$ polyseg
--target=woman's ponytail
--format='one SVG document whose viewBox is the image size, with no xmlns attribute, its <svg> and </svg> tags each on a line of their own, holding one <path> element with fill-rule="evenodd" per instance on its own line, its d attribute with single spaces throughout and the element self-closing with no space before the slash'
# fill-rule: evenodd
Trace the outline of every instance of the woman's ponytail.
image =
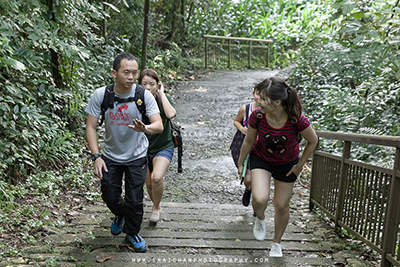
<svg viewBox="0 0 400 267">
<path fill-rule="evenodd" d="M 290 119 L 293 121 L 293 120 L 297 121 L 300 117 L 302 113 L 302 105 L 300 101 L 299 96 L 296 90 L 296 89 L 293 88 L 289 86 L 286 89 L 288 95 L 286 107 L 286 110 Z"/>
<path fill-rule="evenodd" d="M 276 77 L 272 77 L 262 81 L 262 82 L 256 85 L 256 89 L 261 93 L 259 94 L 269 98 L 273 101 L 277 100 L 281 100 L 282 104 L 286 111 L 291 121 L 297 121 L 300 117 L 302 113 L 302 105 L 299 98 L 297 91 L 292 87 L 288 86 L 285 81 L 280 78 Z"/>
</svg>

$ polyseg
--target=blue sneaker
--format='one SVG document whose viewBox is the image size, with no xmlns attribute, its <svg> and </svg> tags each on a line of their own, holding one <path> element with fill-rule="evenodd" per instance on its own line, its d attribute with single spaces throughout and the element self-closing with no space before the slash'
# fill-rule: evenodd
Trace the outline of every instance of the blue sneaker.
<svg viewBox="0 0 400 267">
<path fill-rule="evenodd" d="M 119 235 L 122 231 L 124 224 L 124 217 L 120 218 L 117 216 L 116 216 L 113 221 L 111 225 L 111 233 L 114 235 Z"/>
<path fill-rule="evenodd" d="M 126 238 L 126 242 L 127 241 L 133 245 L 135 252 L 144 252 L 147 250 L 147 246 L 145 240 L 138 234 L 132 236 L 127 234 L 125 240 Z"/>
</svg>

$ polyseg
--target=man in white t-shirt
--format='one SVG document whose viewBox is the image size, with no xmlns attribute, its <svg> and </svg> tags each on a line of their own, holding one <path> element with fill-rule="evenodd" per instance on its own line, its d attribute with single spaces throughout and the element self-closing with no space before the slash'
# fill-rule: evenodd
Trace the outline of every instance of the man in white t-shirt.
<svg viewBox="0 0 400 267">
<path fill-rule="evenodd" d="M 146 125 L 142 122 L 142 116 L 135 102 L 128 102 L 122 103 L 114 102 L 113 107 L 108 109 L 104 114 L 105 128 L 105 137 L 102 156 L 99 152 L 96 130 L 106 87 L 105 86 L 95 90 L 85 110 L 88 114 L 86 125 L 86 137 L 91 151 L 94 164 L 94 174 L 101 179 L 102 198 L 115 217 L 111 225 L 111 231 L 112 235 L 118 235 L 123 231 L 126 235 L 126 240 L 130 242 L 137 252 L 144 252 L 147 248 L 146 242 L 139 234 L 143 216 L 143 188 L 145 180 L 147 167 L 147 151 L 149 143 L 145 134 L 155 134 L 163 132 L 163 127 L 156 101 L 148 90 L 144 90 L 144 101 L 146 109 L 146 116 L 150 119 L 150 124 Z M 114 91 L 117 98 L 134 98 L 137 86 L 135 82 L 138 74 L 138 63 L 136 57 L 129 53 L 122 53 L 115 58 L 111 75 L 115 78 Z M 125 198 L 122 198 L 122 179 L 125 174 Z"/>
</svg>

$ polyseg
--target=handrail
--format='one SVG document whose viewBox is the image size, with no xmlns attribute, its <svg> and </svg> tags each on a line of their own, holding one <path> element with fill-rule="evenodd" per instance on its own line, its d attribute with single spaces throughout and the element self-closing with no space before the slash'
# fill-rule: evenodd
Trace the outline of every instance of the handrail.
<svg viewBox="0 0 400 267">
<path fill-rule="evenodd" d="M 237 40 L 248 41 L 252 41 L 265 42 L 272 43 L 272 40 L 262 39 L 247 38 L 239 37 L 231 37 L 223 36 L 207 35 L 203 35 L 203 37 L 208 38 L 222 39 L 231 40 Z"/>
<path fill-rule="evenodd" d="M 256 46 L 252 46 L 252 42 L 261 42 L 268 43 L 268 44 L 265 48 L 267 49 L 266 58 L 266 65 L 268 68 L 269 62 L 269 44 L 272 43 L 272 40 L 262 39 L 249 38 L 237 37 L 219 36 L 211 35 L 203 35 L 203 36 L 205 40 L 205 67 L 207 70 L 208 66 L 208 49 L 209 45 L 208 43 L 208 39 L 216 39 L 227 40 L 228 44 L 227 45 L 228 47 L 227 66 L 229 68 L 231 67 L 232 59 L 232 55 L 231 48 L 238 45 L 236 45 L 231 43 L 232 40 L 243 41 L 249 42 L 248 43 L 248 45 L 243 45 L 240 47 L 248 47 L 248 67 L 251 68 L 251 57 L 252 51 Z M 224 45 L 222 44 L 218 44 L 222 46 Z M 261 46 L 257 46 L 258 49 Z M 211 43 L 213 45 L 217 45 L 212 43 Z"/>
<path fill-rule="evenodd" d="M 347 133 L 327 131 L 318 131 L 317 129 L 316 134 L 320 137 L 331 139 L 338 139 L 344 141 L 354 142 L 358 142 L 368 144 L 387 146 L 393 147 L 400 148 L 400 137 L 396 136 L 373 135 L 361 134 Z"/>
<path fill-rule="evenodd" d="M 335 139 L 343 141 L 343 149 L 341 157 L 329 153 L 316 150 L 313 157 L 310 192 L 310 208 L 317 207 L 334 219 L 336 227 L 344 228 L 382 255 L 381 267 L 400 266 L 400 251 L 396 249 L 396 244 L 400 244 L 400 196 L 400 140 L 400 136 L 382 136 L 324 131 L 316 131 L 319 138 Z M 395 151 L 393 169 L 383 168 L 359 161 L 350 160 L 352 142 L 375 145 L 394 147 Z"/>
</svg>

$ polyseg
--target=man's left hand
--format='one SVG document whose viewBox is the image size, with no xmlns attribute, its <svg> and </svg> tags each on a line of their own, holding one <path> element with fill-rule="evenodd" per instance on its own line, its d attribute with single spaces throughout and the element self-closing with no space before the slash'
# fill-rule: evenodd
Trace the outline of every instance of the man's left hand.
<svg viewBox="0 0 400 267">
<path fill-rule="evenodd" d="M 143 132 L 145 133 L 147 129 L 146 130 L 146 125 L 140 120 L 137 119 L 133 119 L 133 125 L 128 125 L 128 127 L 138 132 Z"/>
</svg>

